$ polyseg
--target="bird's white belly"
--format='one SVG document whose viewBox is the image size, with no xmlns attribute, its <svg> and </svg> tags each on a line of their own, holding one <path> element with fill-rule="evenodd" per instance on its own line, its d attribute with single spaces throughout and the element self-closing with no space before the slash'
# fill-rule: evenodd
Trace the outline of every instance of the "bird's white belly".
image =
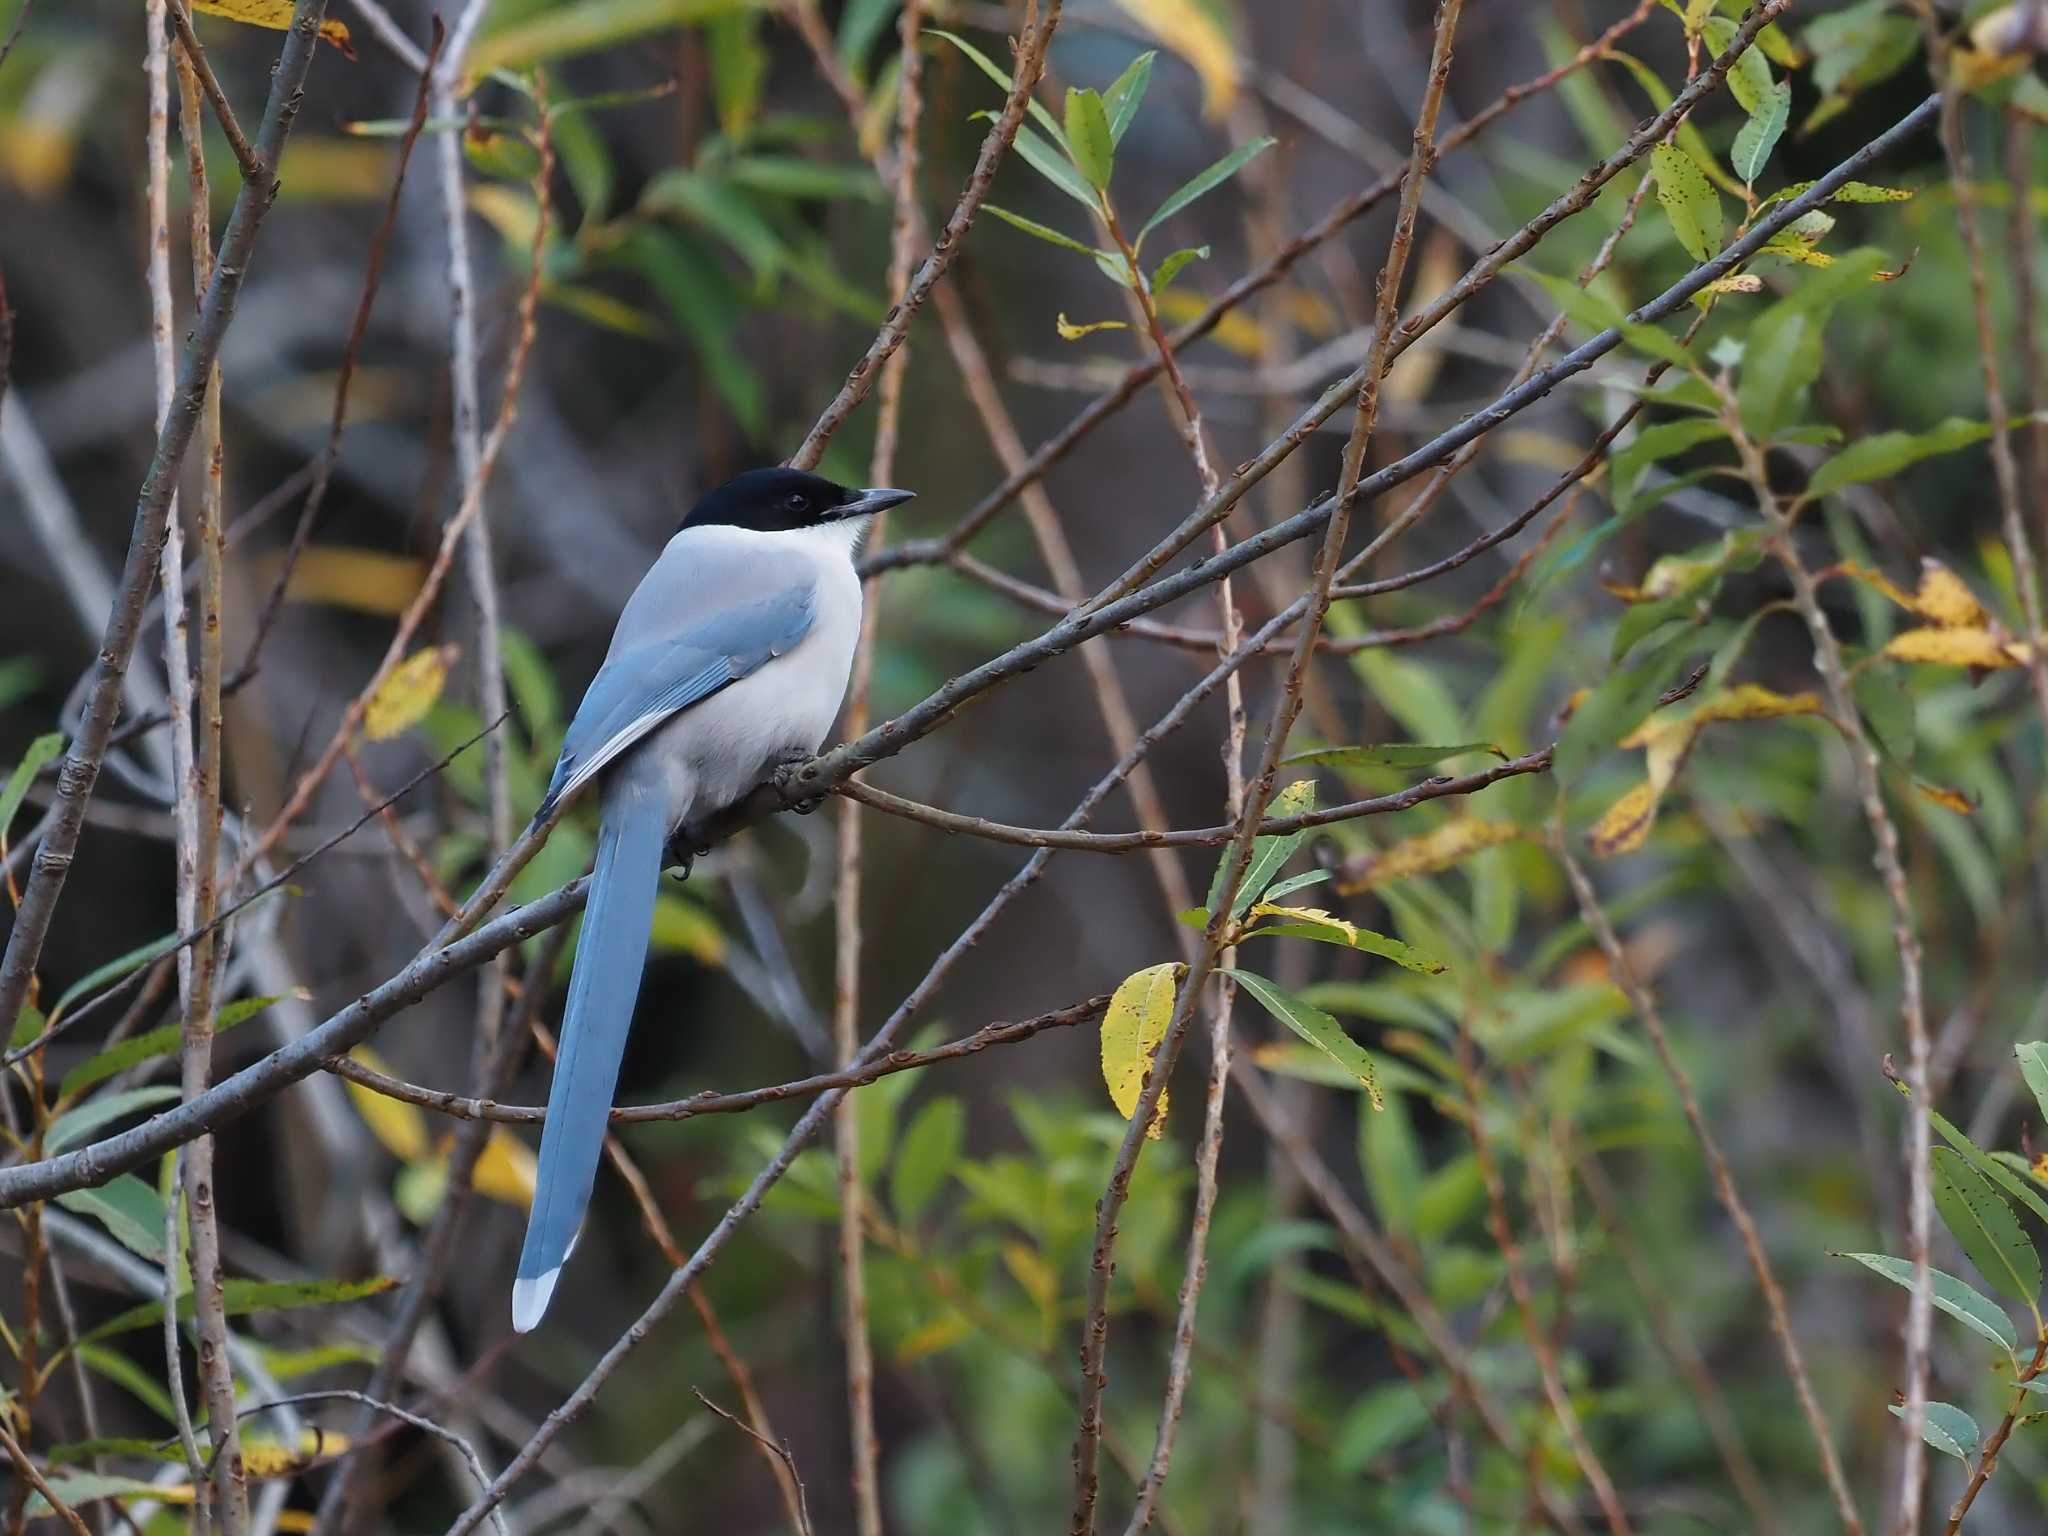
<svg viewBox="0 0 2048 1536">
<path fill-rule="evenodd" d="M 770 775 L 778 759 L 791 751 L 815 752 L 828 736 L 843 702 L 860 625 L 861 585 L 849 561 L 821 574 L 816 614 L 811 629 L 793 650 L 686 711 L 651 734 L 633 755 L 658 766 L 668 792 L 670 829 L 713 813 L 742 798 Z"/>
</svg>

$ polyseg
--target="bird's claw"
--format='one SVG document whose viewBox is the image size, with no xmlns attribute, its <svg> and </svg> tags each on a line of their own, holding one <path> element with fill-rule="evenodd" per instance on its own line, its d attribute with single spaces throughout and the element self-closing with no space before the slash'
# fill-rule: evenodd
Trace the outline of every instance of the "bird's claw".
<svg viewBox="0 0 2048 1536">
<path fill-rule="evenodd" d="M 703 845 L 690 827 L 684 826 L 672 835 L 664 850 L 664 863 L 671 868 L 673 876 L 678 882 L 686 881 L 691 873 L 696 858 L 709 852 L 709 848 Z"/>
<path fill-rule="evenodd" d="M 801 748 L 793 748 L 783 753 L 777 759 L 771 780 L 787 804 L 787 808 L 801 815 L 811 814 L 822 805 L 825 797 L 821 794 L 807 794 L 799 787 L 798 776 L 801 769 L 812 761 L 813 754 Z"/>
</svg>

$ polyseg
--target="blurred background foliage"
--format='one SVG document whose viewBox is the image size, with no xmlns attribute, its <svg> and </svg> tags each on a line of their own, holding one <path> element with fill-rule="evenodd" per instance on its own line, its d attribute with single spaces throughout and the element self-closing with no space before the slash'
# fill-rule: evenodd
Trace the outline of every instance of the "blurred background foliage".
<svg viewBox="0 0 2048 1536">
<path fill-rule="evenodd" d="M 1897 946 L 1836 732 L 1817 706 L 1810 637 L 1777 562 L 1722 396 L 1740 427 L 1774 452 L 1776 492 L 1810 495 L 1798 538 L 1879 740 L 1926 953 L 1937 1103 L 2029 1189 L 2041 1125 L 2011 1055 L 2046 1033 L 2042 723 L 1982 425 L 1987 416 L 1957 206 L 1930 133 L 1867 171 L 1873 190 L 1803 224 L 1754 289 L 1715 294 L 1684 361 L 1584 495 L 1444 580 L 1339 606 L 1344 654 L 1319 663 L 1298 747 L 1439 743 L 1442 758 L 1322 757 L 1304 775 L 1329 802 L 1560 739 L 1558 775 L 1337 825 L 1289 866 L 1329 872 L 1300 900 L 1397 937 L 1450 967 L 1406 970 L 1343 942 L 1248 944 L 1244 960 L 1368 1049 L 1382 1106 L 1300 1031 L 1242 1005 L 1239 1031 L 1292 1121 L 1362 1204 L 1466 1350 L 1522 1455 L 1478 1431 L 1409 1309 L 1364 1284 L 1297 1172 L 1234 1108 L 1194 1371 L 1163 1527 L 1174 1532 L 1526 1529 L 1540 1492 L 1591 1511 L 1582 1462 L 1548 1404 L 1510 1286 L 1496 1196 L 1585 1434 L 1643 1530 L 1833 1530 L 1835 1517 L 1736 1238 L 1675 1096 L 1544 842 L 1554 817 L 1604 856 L 1600 883 L 1759 1221 L 1865 1517 L 1883 1518 L 1904 1297 L 1831 1253 L 1903 1250 Z M 900 61 L 894 1 L 491 0 L 458 120 L 479 268 L 488 415 L 516 323 L 544 195 L 535 361 L 488 508 L 508 625 L 504 728 L 515 814 L 535 803 L 613 613 L 701 489 L 788 455 L 886 311 L 890 198 L 871 160 L 890 145 Z M 1399 168 L 1423 83 L 1432 7 L 1408 0 L 1073 0 L 1052 50 L 1037 150 L 1005 163 L 950 281 L 1026 442 L 1035 443 L 1145 354 L 1111 276 L 1061 246 L 1101 238 L 1077 215 L 1058 103 L 1070 86 L 1108 91 L 1157 56 L 1114 147 L 1114 205 L 1128 225 L 1219 164 L 1150 250 L 1200 252 L 1153 282 L 1177 324 L 1346 196 Z M 881 1082 L 854 1095 L 862 1127 L 885 1506 L 893 1529 L 993 1533 L 1048 1529 L 1069 1506 L 1075 1345 L 1095 1204 L 1124 1126 L 1093 1024 Z M 0 414 L 0 764 L 60 727 L 73 681 L 90 660 L 153 434 L 141 152 L 143 8 L 129 0 L 0 0 L 0 275 L 15 316 L 5 414 Z M 1659 290 L 1919 100 L 1931 86 L 1914 7 L 1888 0 L 1798 4 L 1653 163 L 1644 160 L 1396 368 L 1373 452 L 1386 463 L 1492 398 L 1560 307 L 1576 340 Z M 228 794 L 262 823 L 335 723 L 422 580 L 449 500 L 446 269 L 431 172 L 417 161 L 402 200 L 335 483 L 254 680 L 228 706 Z M 224 357 L 230 657 L 277 572 L 305 467 L 323 440 L 364 262 L 415 82 L 345 3 L 323 51 Z M 443 1196 L 447 1124 L 352 1084 L 307 1083 L 227 1132 L 221 1144 L 228 1262 L 238 1284 L 323 1280 L 328 1288 L 254 1293 L 238 1326 L 272 1381 L 359 1381 L 385 1317 L 374 1277 L 402 1274 Z M 816 1071 L 830 1004 L 830 816 L 782 818 L 665 888 L 622 1099 L 677 1099 Z M 658 1287 L 669 1264 L 623 1179 L 606 1178 L 547 1329 L 508 1348 L 511 1257 L 531 1187 L 528 1139 L 501 1127 L 413 1390 L 502 1461 Z M 270 904 L 281 974 L 238 957 L 224 1069 L 289 1036 L 388 975 L 486 862 L 486 791 L 474 750 Z M 783 1528 L 772 1468 L 689 1394 L 731 1395 L 696 1317 L 670 1322 L 601 1397 L 513 1507 L 517 1528 L 751 1531 Z M 1740 5 L 1661 3 L 1598 59 L 1446 158 L 1425 200 L 1411 312 L 1571 184 L 1731 36 Z M 830 1531 L 851 1530 L 829 1150 L 809 1150 L 724 1255 L 704 1288 Z M 1247 459 L 1363 354 L 1391 200 L 1322 245 L 1185 353 L 1222 462 Z M 1142 860 L 1071 855 L 953 972 L 922 1044 L 1106 991 L 1180 951 Z M 1028 826 L 1055 824 L 1112 755 L 1072 658 L 1022 678 L 873 775 L 902 793 Z M 1190 1051 L 1119 1226 L 1107 1440 L 1110 1519 L 1148 1456 L 1181 1274 L 1205 1051 Z M 2016 240 L 2048 204 L 2036 131 L 2048 93 L 2026 62 L 1978 44 L 2013 8 L 1943 12 L 1974 94 L 1964 115 L 2016 411 L 2036 411 L 2042 314 L 2020 310 Z M 871 816 L 863 1034 L 1009 874 L 1018 851 Z M 40 998 L 114 979 L 100 968 L 175 928 L 168 822 L 112 774 L 95 801 Z M 1060 462 L 1046 486 L 1090 587 L 1109 579 L 1195 503 L 1170 407 L 1147 391 Z M 1645 338 L 1498 432 L 1382 576 L 1450 554 L 1539 495 L 1672 349 Z M 468 596 L 287 845 L 307 847 L 480 729 Z M 876 719 L 1043 626 L 1047 617 L 945 565 L 890 571 L 880 594 Z M 942 535 L 1003 473 L 929 315 L 913 328 L 898 478 L 920 499 L 890 527 L 896 540 Z M 646 1194 L 686 1250 L 778 1145 L 794 1109 L 624 1127 Z M 921 190 L 935 224 L 969 171 L 1020 7 L 931 7 Z M 1445 128 L 1562 64 L 1635 7 L 1470 0 Z M 106 1464 L 142 1478 L 170 1429 L 156 1343 L 132 1321 L 78 1347 L 96 1382 Z M 387 1027 L 366 1063 L 421 1083 L 467 1091 L 474 997 L 459 985 Z M 144 1095 L 174 1042 L 108 1060 L 93 1030 L 48 1052 L 94 1113 L 81 1138 L 164 1102 Z M 470 1496 L 426 1440 L 382 1450 L 383 1529 L 434 1529 Z M 1151 760 L 1179 825 L 1222 818 L 1220 703 Z M 1141 724 L 1156 718 L 1211 662 L 1202 650 L 1118 635 L 1111 648 Z M 1335 482 L 1347 411 L 1249 497 L 1239 532 L 1294 513 Z M 2048 1456 L 2023 1430 L 1974 1510 L 1972 1530 L 2039 1530 Z M 196 22 L 228 94 L 253 118 L 276 34 L 203 13 Z M 152 1179 L 71 1203 L 76 1216 L 161 1263 L 162 1204 Z M 1993 1425 L 1998 1384 L 1937 1318 L 1935 1393 Z M 106 1255 L 78 1259 L 76 1302 L 88 1331 L 135 1301 Z M 514 890 L 538 895 L 584 869 L 587 811 L 565 824 Z M 1307 555 L 1290 550 L 1237 584 L 1252 620 L 1299 593 Z M 973 545 L 978 558 L 1044 582 L 1039 548 L 1013 513 Z M 2023 432 L 2028 527 L 2048 535 L 2042 444 Z M 860 482 L 872 411 L 832 446 L 825 471 Z M 52 1385 L 37 1447 L 89 1438 Z M 219 214 L 237 184 L 224 139 L 205 144 Z M 1651 702 L 1703 663 L 1703 691 L 1646 724 Z M 1935 1263 L 1981 1282 L 1980 1254 L 1943 1236 Z M 1248 670 L 1252 720 L 1264 719 L 1283 668 Z M 1200 596 L 1161 616 L 1200 629 L 1214 608 Z M 24 777 L 18 839 L 49 801 Z M 1944 1509 L 1969 1471 L 1944 1463 L 1934 1487 Z M 1626 227 L 1586 294 L 1571 282 Z"/>
</svg>

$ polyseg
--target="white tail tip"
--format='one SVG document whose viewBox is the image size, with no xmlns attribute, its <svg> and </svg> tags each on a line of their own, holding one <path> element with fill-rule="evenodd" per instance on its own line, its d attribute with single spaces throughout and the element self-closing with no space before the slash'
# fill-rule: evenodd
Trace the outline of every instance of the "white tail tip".
<svg viewBox="0 0 2048 1536">
<path fill-rule="evenodd" d="M 559 1265 L 540 1276 L 533 1278 L 520 1278 L 515 1280 L 512 1299 L 512 1320 L 515 1331 L 523 1334 L 529 1332 L 539 1324 L 547 1309 L 561 1269 Z"/>
</svg>

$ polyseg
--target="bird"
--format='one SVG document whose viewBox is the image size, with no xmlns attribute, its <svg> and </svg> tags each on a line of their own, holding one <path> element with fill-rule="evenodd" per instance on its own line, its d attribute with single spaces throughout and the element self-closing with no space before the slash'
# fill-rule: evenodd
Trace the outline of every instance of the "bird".
<svg viewBox="0 0 2048 1536">
<path fill-rule="evenodd" d="M 816 755 L 843 704 L 861 623 L 862 585 L 854 559 L 876 516 L 915 495 L 895 488 L 850 488 L 809 472 L 776 466 L 748 471 L 701 496 L 622 608 L 607 655 L 572 719 L 533 826 L 542 829 L 569 798 L 594 781 L 601 801 L 596 856 L 567 999 L 538 1158 L 535 1193 L 513 1289 L 512 1325 L 523 1334 L 542 1321 L 590 1199 L 640 983 L 662 869 L 677 845 L 687 874 L 690 826 L 740 800 L 770 777 Z"/>
</svg>

